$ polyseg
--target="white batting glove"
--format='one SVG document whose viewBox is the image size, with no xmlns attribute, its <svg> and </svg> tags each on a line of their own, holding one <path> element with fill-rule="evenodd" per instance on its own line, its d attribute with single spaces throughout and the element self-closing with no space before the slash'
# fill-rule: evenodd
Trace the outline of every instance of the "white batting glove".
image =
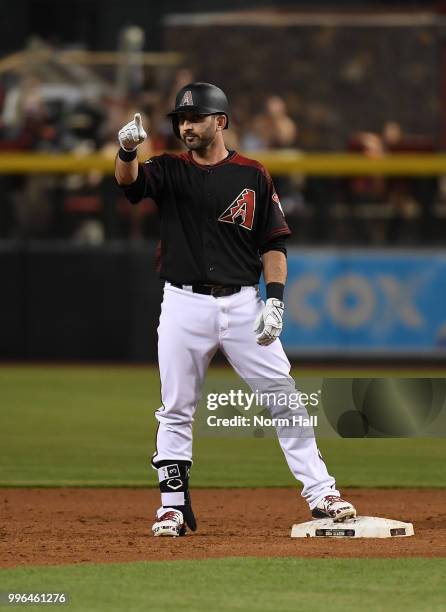
<svg viewBox="0 0 446 612">
<path fill-rule="evenodd" d="M 257 343 L 260 345 L 269 345 L 280 335 L 283 325 L 283 321 L 284 303 L 276 298 L 268 298 L 263 309 L 259 314 L 255 322 L 254 333 L 259 334 L 257 337 Z"/>
<path fill-rule="evenodd" d="M 147 134 L 142 124 L 141 115 L 136 113 L 133 120 L 126 124 L 119 132 L 118 137 L 120 145 L 123 149 L 129 152 L 136 150 L 137 146 L 143 142 L 146 138 Z"/>
</svg>

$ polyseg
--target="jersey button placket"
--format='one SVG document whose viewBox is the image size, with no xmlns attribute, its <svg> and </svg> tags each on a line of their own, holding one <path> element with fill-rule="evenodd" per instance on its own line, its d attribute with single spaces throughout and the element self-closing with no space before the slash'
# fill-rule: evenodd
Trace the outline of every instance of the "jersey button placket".
<svg viewBox="0 0 446 612">
<path fill-rule="evenodd" d="M 205 182 L 206 206 L 205 205 L 207 225 L 205 228 L 205 239 L 204 243 L 205 247 L 205 259 L 207 263 L 207 269 L 210 274 L 215 273 L 215 262 L 209 261 L 209 257 L 213 257 L 214 253 L 209 253 L 209 249 L 212 249 L 213 245 L 213 241 L 211 239 L 210 234 L 213 228 L 214 219 L 211 214 L 213 210 L 213 201 L 212 192 L 210 188 L 210 178 L 212 171 L 208 169 L 206 172 Z"/>
</svg>

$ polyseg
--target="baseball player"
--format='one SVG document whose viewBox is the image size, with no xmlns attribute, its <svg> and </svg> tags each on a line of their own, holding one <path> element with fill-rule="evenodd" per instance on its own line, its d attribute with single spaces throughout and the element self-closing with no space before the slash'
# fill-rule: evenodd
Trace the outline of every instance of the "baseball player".
<svg viewBox="0 0 446 612">
<path fill-rule="evenodd" d="M 164 292 L 158 332 L 158 348 L 162 405 L 156 412 L 158 427 L 152 465 L 158 472 L 161 501 L 152 530 L 155 536 L 177 536 L 186 534 L 186 525 L 194 532 L 197 526 L 191 504 L 189 477 L 192 460 L 192 424 L 208 365 L 219 347 L 236 372 L 253 387 L 252 381 L 264 381 L 266 387 L 281 379 L 295 390 L 294 382 L 289 375 L 290 365 L 278 337 L 282 329 L 284 308 L 283 295 L 287 271 L 285 239 L 290 233 L 271 177 L 261 164 L 226 148 L 223 135 L 229 121 L 228 101 L 223 91 L 213 84 L 195 82 L 183 87 L 176 96 L 175 109 L 170 112 L 174 133 L 186 146 L 188 152 L 155 156 L 141 164 L 137 162 L 136 149 L 147 137 L 139 114 L 119 131 L 120 149 L 116 159 L 115 176 L 130 202 L 135 205 L 144 198 L 151 198 L 158 206 L 161 224 L 160 276 L 164 281 Z M 302 494 L 315 518 L 329 517 L 340 522 L 357 514 L 353 505 L 342 498 L 318 450 L 314 435 L 288 435 L 277 428 L 280 443 L 291 472 L 303 484 Z M 266 286 L 266 304 L 258 295 L 258 283 L 262 272 Z"/>
</svg>

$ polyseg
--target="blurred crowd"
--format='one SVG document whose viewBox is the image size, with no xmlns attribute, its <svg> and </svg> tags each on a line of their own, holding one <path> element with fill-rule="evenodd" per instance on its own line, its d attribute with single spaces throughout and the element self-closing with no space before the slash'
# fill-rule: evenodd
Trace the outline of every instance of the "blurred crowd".
<svg viewBox="0 0 446 612">
<path fill-rule="evenodd" d="M 29 151 L 85 155 L 96 152 L 114 158 L 117 151 L 117 131 L 137 112 L 141 112 L 151 138 L 142 146 L 141 156 L 148 157 L 159 151 L 179 149 L 181 145 L 173 134 L 171 122 L 165 115 L 174 106 L 175 94 L 182 86 L 196 79 L 191 69 L 176 69 L 165 89 L 139 89 L 126 96 L 108 94 L 81 94 L 74 88 L 48 89 L 36 76 L 25 75 L 0 84 L 0 152 Z M 321 244 L 394 245 L 435 243 L 439 230 L 438 219 L 442 217 L 443 185 L 435 177 L 417 178 L 391 177 L 305 177 L 298 174 L 273 177 L 296 242 L 304 245 Z M 138 240 L 158 237 L 158 217 L 153 203 L 145 201 L 138 207 L 129 206 L 116 186 L 112 177 L 93 170 L 89 174 L 51 175 L 0 175 L 1 190 L 0 213 L 0 239 L 64 239 L 93 244 L 112 239 Z M 288 111 L 285 99 L 272 93 L 252 108 L 247 97 L 240 95 L 231 100 L 230 128 L 225 136 L 228 148 L 251 153 L 284 149 L 299 149 L 299 126 Z M 399 123 L 390 119 L 379 133 L 366 131 L 353 134 L 344 148 L 377 159 L 389 153 L 410 151 L 420 153 L 433 151 L 433 145 L 428 138 L 406 134 Z"/>
</svg>

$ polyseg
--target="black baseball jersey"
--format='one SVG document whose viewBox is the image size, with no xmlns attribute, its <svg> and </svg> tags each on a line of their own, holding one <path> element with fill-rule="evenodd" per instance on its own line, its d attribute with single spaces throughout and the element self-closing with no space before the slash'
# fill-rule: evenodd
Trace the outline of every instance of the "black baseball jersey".
<svg viewBox="0 0 446 612">
<path fill-rule="evenodd" d="M 123 188 L 129 201 L 135 204 L 145 197 L 153 199 L 159 208 L 161 232 L 161 254 L 160 277 L 168 281 L 181 284 L 208 283 L 230 285 L 253 285 L 258 283 L 262 268 L 260 253 L 271 240 L 291 233 L 285 220 L 283 212 L 270 175 L 260 163 L 242 156 L 234 151 L 230 151 L 225 159 L 214 165 L 200 165 L 193 158 L 191 152 L 179 154 L 164 154 L 152 158 L 139 166 L 138 178 L 134 183 Z"/>
</svg>

